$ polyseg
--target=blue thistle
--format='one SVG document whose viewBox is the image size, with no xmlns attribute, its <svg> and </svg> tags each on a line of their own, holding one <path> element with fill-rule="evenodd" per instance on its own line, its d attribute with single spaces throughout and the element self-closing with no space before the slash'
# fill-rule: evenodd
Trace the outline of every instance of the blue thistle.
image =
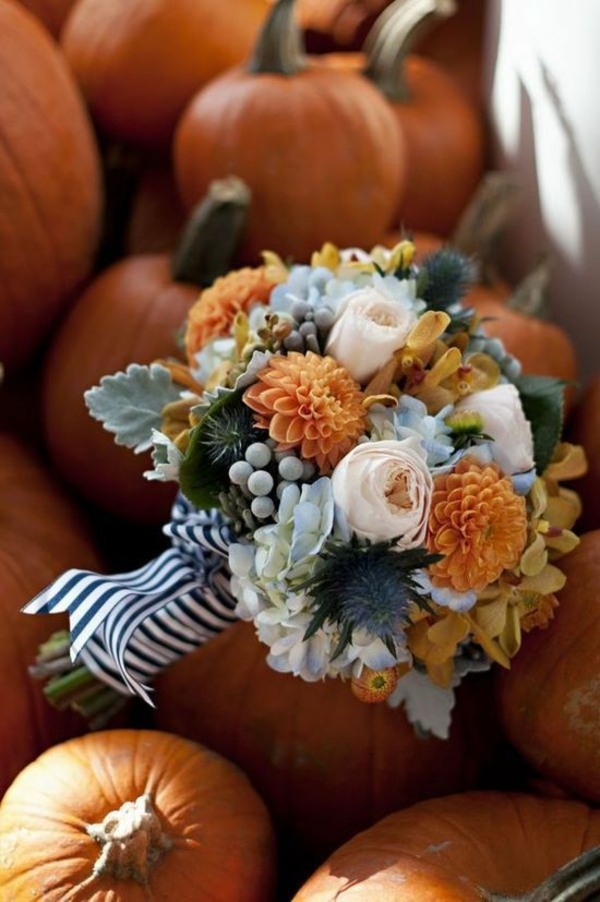
<svg viewBox="0 0 600 902">
<path fill-rule="evenodd" d="M 252 412 L 239 397 L 232 405 L 218 407 L 214 413 L 209 413 L 203 422 L 201 443 L 206 447 L 207 456 L 212 464 L 228 470 L 231 465 L 244 457 L 245 450 L 254 442 L 261 441 L 264 436 L 256 427 Z"/>
<path fill-rule="evenodd" d="M 424 260 L 418 283 L 418 295 L 427 303 L 429 310 L 446 310 L 461 301 L 470 285 L 474 280 L 474 267 L 472 262 L 462 254 L 449 248 L 445 248 L 431 254 Z"/>
<path fill-rule="evenodd" d="M 411 603 L 427 608 L 426 602 L 418 592 L 412 571 L 424 568 L 440 560 L 442 556 L 431 554 L 421 547 L 402 552 L 393 548 L 395 541 L 362 545 L 354 538 L 349 545 L 332 545 L 322 556 L 322 565 L 318 572 L 302 586 L 313 599 L 314 614 L 304 637 L 309 638 L 328 621 L 337 624 L 341 636 L 333 656 L 337 657 L 352 639 L 353 630 L 360 628 L 385 642 L 393 653 L 394 637 L 400 635 L 407 623 Z"/>
</svg>

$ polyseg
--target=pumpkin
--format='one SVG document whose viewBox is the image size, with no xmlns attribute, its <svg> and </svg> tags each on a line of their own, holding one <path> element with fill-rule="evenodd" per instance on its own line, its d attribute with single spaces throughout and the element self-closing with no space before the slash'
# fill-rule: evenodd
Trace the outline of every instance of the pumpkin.
<svg viewBox="0 0 600 902">
<path fill-rule="evenodd" d="M 600 813 L 574 801 L 551 800 L 513 793 L 476 792 L 428 801 L 391 815 L 354 838 L 331 856 L 297 893 L 292 902 L 360 902 L 365 899 L 380 902 L 476 902 L 483 899 L 539 902 L 562 899 L 597 900 L 600 887 L 600 850 L 590 851 L 600 844 Z M 554 874 L 570 862 L 572 866 Z"/>
<path fill-rule="evenodd" d="M 600 374 L 596 374 L 589 382 L 583 395 L 579 401 L 573 415 L 572 421 L 569 425 L 571 439 L 585 448 L 588 464 L 588 472 L 582 480 L 574 486 L 584 500 L 584 506 L 581 523 L 584 529 L 596 529 L 600 527 Z"/>
<path fill-rule="evenodd" d="M 26 446 L 6 435 L 0 435 L 0 487 L 2 498 L 0 522 L 0 677 L 2 684 L 3 741 L 0 745 L 0 796 L 21 769 L 47 747 L 82 730 L 80 719 L 56 711 L 48 705 L 39 686 L 28 677 L 27 668 L 34 661 L 38 647 L 57 626 L 65 626 L 66 620 L 59 617 L 25 616 L 19 612 L 25 604 L 63 571 L 71 566 L 98 569 L 100 565 L 87 534 L 86 527 L 78 512 L 50 474 Z"/>
<path fill-rule="evenodd" d="M 176 179 L 185 204 L 190 206 L 203 194 L 210 179 L 234 173 L 244 179 L 252 190 L 252 204 L 242 249 L 243 260 L 254 263 L 262 250 L 272 249 L 299 262 L 307 261 L 312 251 L 328 240 L 340 246 L 372 246 L 377 242 L 391 216 L 403 183 L 403 144 L 390 107 L 376 89 L 359 74 L 335 70 L 314 60 L 307 61 L 300 50 L 300 35 L 293 17 L 293 0 L 278 0 L 265 26 L 250 65 L 221 75 L 195 96 L 178 126 L 174 147 Z"/>
<path fill-rule="evenodd" d="M 224 232 L 217 241 L 213 232 L 221 215 L 225 217 L 224 226 L 244 208 L 246 197 L 243 191 L 215 186 L 211 198 L 182 240 L 188 251 L 171 263 L 168 255 L 141 255 L 125 259 L 111 266 L 92 283 L 74 306 L 52 343 L 46 360 L 42 399 L 42 411 L 47 447 L 58 470 L 84 497 L 120 516 L 140 522 L 161 523 L 167 520 L 175 491 L 175 484 L 150 483 L 143 478 L 143 472 L 151 468 L 150 455 L 134 455 L 129 449 L 115 445 L 113 435 L 105 431 L 90 416 L 84 401 L 84 392 L 99 382 L 102 377 L 125 369 L 131 363 L 147 364 L 158 358 L 175 356 L 178 351 L 176 336 L 198 294 L 198 285 L 229 268 L 231 247 L 236 232 L 232 223 L 228 237 Z"/>
<path fill-rule="evenodd" d="M 171 252 L 176 246 L 185 221 L 185 214 L 180 201 L 174 179 L 169 169 L 156 166 L 144 170 L 133 197 L 125 239 L 126 252 L 128 255 Z"/>
<path fill-rule="evenodd" d="M 178 0 L 129 0 L 125 6 L 121 0 L 79 0 L 62 33 L 62 47 L 100 129 L 110 135 L 145 147 L 168 148 L 177 121 L 187 103 L 200 87 L 218 74 L 246 58 L 268 8 L 267 0 Z"/>
<path fill-rule="evenodd" d="M 579 546 L 560 562 L 567 579 L 566 586 L 558 595 L 559 605 L 547 630 L 534 630 L 524 637 L 522 648 L 511 663 L 511 669 L 497 676 L 498 704 L 501 719 L 510 741 L 537 771 L 571 793 L 595 802 L 600 800 L 600 589 L 600 530 L 583 535 Z"/>
<path fill-rule="evenodd" d="M 376 16 L 388 5 L 389 0 L 298 0 L 298 17 L 301 27 L 312 33 L 322 47 L 325 39 L 327 49 L 333 49 L 339 45 L 353 49 L 358 49 L 375 20 Z M 313 35 L 307 35 L 308 43 Z"/>
<path fill-rule="evenodd" d="M 448 236 L 466 206 L 481 176 L 483 165 L 484 142 L 483 127 L 478 115 L 449 74 L 430 60 L 408 53 L 416 35 L 434 16 L 447 15 L 447 0 L 395 0 L 379 19 L 365 45 L 367 75 L 389 100 L 406 145 L 408 175 L 403 193 L 399 195 L 395 215 L 390 224 L 400 222 L 410 229 L 431 231 Z"/>
<path fill-rule="evenodd" d="M 99 235 L 102 203 L 99 159 L 92 133 L 75 86 L 60 53 L 44 29 L 29 13 L 16 5 L 0 0 L 0 31 L 3 49 L 0 65 L 0 141 L 4 149 L 0 161 L 0 357 L 8 371 L 28 361 L 54 320 L 71 300 L 74 291 L 91 270 Z"/>
<path fill-rule="evenodd" d="M 53 36 L 53 37 L 58 38 L 61 29 L 71 9 L 75 5 L 75 0 L 18 0 L 19 3 L 26 8 L 41 21 Z"/>
<path fill-rule="evenodd" d="M 211 751 L 179 737 L 152 731 L 117 730 L 91 734 L 51 748 L 17 777 L 0 806 L 0 896 L 4 899 L 42 899 L 46 902 L 102 902 L 145 902 L 149 899 L 194 902 L 267 901 L 272 895 L 274 876 L 274 839 L 266 808 L 240 770 Z"/>
<path fill-rule="evenodd" d="M 484 732 L 488 752 L 493 747 L 494 725 L 482 712 L 490 707 L 485 684 L 472 675 L 461 689 L 449 739 L 419 738 L 401 710 L 358 702 L 347 684 L 335 679 L 313 683 L 271 670 L 266 663 L 266 647 L 258 641 L 250 624 L 238 623 L 197 651 L 176 662 L 161 675 L 156 684 L 157 726 L 208 744 L 243 768 L 267 803 L 274 817 L 293 843 L 324 853 L 386 813 L 428 797 L 473 786 L 483 761 Z"/>
</svg>

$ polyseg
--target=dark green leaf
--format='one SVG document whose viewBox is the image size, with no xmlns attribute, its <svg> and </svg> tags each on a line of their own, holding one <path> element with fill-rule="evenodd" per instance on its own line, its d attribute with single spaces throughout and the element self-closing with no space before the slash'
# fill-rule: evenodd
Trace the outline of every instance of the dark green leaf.
<svg viewBox="0 0 600 902">
<path fill-rule="evenodd" d="M 567 383 L 554 377 L 523 375 L 518 378 L 515 383 L 520 395 L 525 415 L 531 424 L 534 442 L 534 454 L 536 470 L 540 475 L 545 471 L 551 460 L 561 435 L 564 412 L 564 389 Z"/>
</svg>

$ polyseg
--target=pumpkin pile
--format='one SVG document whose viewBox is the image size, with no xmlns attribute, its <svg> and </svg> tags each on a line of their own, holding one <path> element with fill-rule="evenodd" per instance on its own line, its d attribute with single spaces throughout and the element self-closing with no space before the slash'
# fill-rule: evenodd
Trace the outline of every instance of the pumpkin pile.
<svg viewBox="0 0 600 902">
<path fill-rule="evenodd" d="M 0 701 L 5 718 L 0 751 L 0 900 L 263 902 L 525 900 L 600 899 L 600 373 L 579 387 L 577 350 L 565 330 L 550 320 L 550 261 L 535 262 L 518 285 L 504 279 L 502 238 L 519 212 L 514 179 L 486 171 L 490 158 L 481 94 L 486 4 L 478 0 L 0 0 L 0 551 Z M 506 669 L 472 674 L 458 689 L 446 740 L 419 726 L 401 708 L 375 703 L 403 673 L 364 669 L 361 679 L 308 681 L 270 668 L 252 627 L 221 602 L 225 577 L 215 526 L 176 517 L 165 532 L 177 486 L 143 478 L 146 472 L 175 465 L 144 445 L 133 455 L 89 415 L 83 395 L 107 375 L 135 364 L 168 372 L 179 393 L 165 402 L 163 424 L 178 451 L 203 413 L 189 409 L 203 388 L 190 368 L 192 324 L 202 297 L 213 326 L 231 315 L 240 350 L 248 338 L 244 316 L 294 263 L 316 268 L 337 248 L 376 248 L 374 260 L 398 259 L 413 241 L 416 266 L 431 273 L 439 258 L 461 260 L 471 280 L 458 316 L 485 330 L 497 360 L 518 357 L 524 374 L 562 380 L 566 439 L 584 449 L 561 444 L 544 473 L 547 494 L 528 520 L 528 565 L 547 578 L 532 590 L 519 653 Z M 115 616 L 85 662 L 71 660 L 69 644 L 99 613 L 109 594 L 96 583 L 82 612 L 69 623 L 65 611 L 75 582 L 115 571 L 132 578 L 130 634 L 153 592 L 184 581 L 188 606 L 182 615 L 167 599 L 119 669 L 108 654 Z M 212 593 L 209 608 L 198 615 L 194 582 L 168 558 L 172 546 L 185 551 L 205 527 L 203 560 Z M 64 573 L 60 616 L 26 616 L 21 609 Z M 123 694 L 122 675 L 128 668 L 145 682 L 156 709 Z M 505 641 L 519 616 L 506 603 L 502 622 L 486 625 Z M 256 325 L 260 341 L 277 341 L 277 322 Z M 124 430 L 139 410 L 140 397 L 132 394 L 123 413 Z M 238 273 L 234 295 L 218 280 L 233 269 Z M 365 261 L 356 249 L 345 261 L 355 270 Z M 581 539 L 572 551 L 564 545 L 573 527 Z M 438 653 L 463 639 L 444 635 Z M 391 403 L 375 385 L 371 402 Z M 156 551 L 167 570 L 146 564 Z M 224 376 L 212 360 L 216 392 Z"/>
</svg>

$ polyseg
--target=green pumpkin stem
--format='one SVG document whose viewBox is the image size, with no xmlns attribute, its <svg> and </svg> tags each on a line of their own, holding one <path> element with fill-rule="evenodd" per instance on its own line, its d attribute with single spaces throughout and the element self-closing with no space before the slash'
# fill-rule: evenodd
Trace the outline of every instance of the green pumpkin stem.
<svg viewBox="0 0 600 902">
<path fill-rule="evenodd" d="M 247 67 L 247 71 L 256 74 L 274 73 L 285 76 L 293 76 L 306 68 L 307 62 L 303 38 L 295 18 L 294 7 L 294 0 L 278 0 L 267 18 Z"/>
<path fill-rule="evenodd" d="M 216 278 L 229 271 L 236 251 L 240 243 L 250 201 L 250 190 L 239 177 L 231 176 L 226 179 L 211 181 L 207 194 L 193 210 L 185 227 L 177 249 L 171 259 L 171 270 L 174 281 L 187 283 L 203 288 L 212 284 Z"/>
<path fill-rule="evenodd" d="M 546 320 L 550 318 L 547 295 L 551 272 L 551 263 L 549 257 L 544 255 L 540 261 L 531 272 L 527 274 L 514 290 L 507 302 L 507 307 L 528 316 Z"/>
<path fill-rule="evenodd" d="M 600 900 L 600 845 L 581 855 L 562 867 L 531 892 L 519 897 L 509 897 L 499 894 L 484 894 L 482 898 L 490 902 L 592 902 Z"/>
<path fill-rule="evenodd" d="M 407 102 L 410 98 L 410 91 L 404 75 L 404 63 L 407 55 L 436 20 L 448 18 L 457 10 L 455 0 L 394 0 L 380 16 L 367 37 L 364 48 L 367 56 L 367 63 L 364 73 L 382 92 L 392 102 Z"/>
</svg>

